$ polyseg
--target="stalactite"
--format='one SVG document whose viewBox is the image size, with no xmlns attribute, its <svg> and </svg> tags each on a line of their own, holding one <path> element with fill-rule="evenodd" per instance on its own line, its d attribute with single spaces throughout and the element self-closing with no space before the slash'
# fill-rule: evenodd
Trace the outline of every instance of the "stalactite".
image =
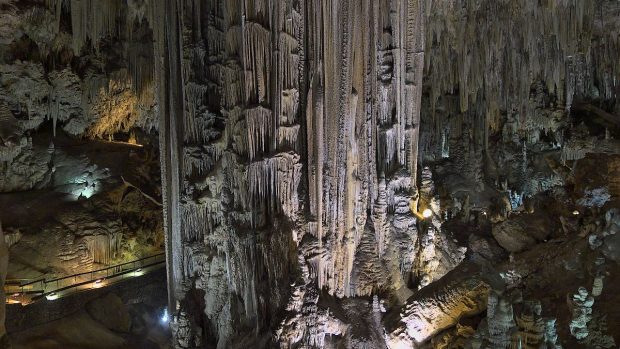
<svg viewBox="0 0 620 349">
<path fill-rule="evenodd" d="M 184 121 L 185 139 L 189 142 L 196 142 L 201 139 L 204 142 L 208 142 L 209 138 L 204 136 L 204 132 L 209 130 L 201 130 L 197 124 L 200 122 L 201 115 L 199 115 L 200 108 L 204 105 L 204 99 L 206 98 L 208 91 L 207 86 L 195 84 L 196 83 L 187 83 L 185 90 L 185 94 L 187 101 L 187 110 L 184 114 Z"/>
<path fill-rule="evenodd" d="M 322 288 L 337 296 L 370 295 L 392 278 L 401 286 L 411 271 L 417 234 L 415 217 L 411 211 L 416 191 L 417 131 L 419 120 L 423 47 L 424 1 L 388 1 L 374 4 L 369 1 L 328 4 L 313 0 L 303 1 L 197 1 L 173 2 L 179 8 L 182 60 L 168 69 L 181 71 L 182 82 L 165 77 L 165 83 L 183 86 L 183 124 L 178 124 L 174 112 L 164 114 L 169 123 L 166 147 L 171 145 L 175 134 L 186 138 L 168 153 L 169 163 L 184 166 L 177 190 L 181 193 L 180 216 L 170 218 L 179 222 L 181 243 L 186 249 L 186 263 L 173 259 L 173 270 L 184 270 L 179 282 L 186 283 L 197 280 L 196 287 L 201 288 L 208 268 L 213 268 L 220 257 L 211 260 L 200 257 L 215 250 L 225 258 L 226 272 L 220 276 L 230 287 L 220 291 L 243 300 L 243 314 L 222 314 L 206 311 L 209 321 L 218 322 L 219 347 L 226 347 L 232 330 L 225 325 L 228 317 L 240 316 L 258 328 L 266 306 L 286 303 L 281 280 L 285 280 L 293 263 L 307 264 L 307 290 Z M 335 329 L 327 329 L 321 324 L 307 324 L 308 334 L 303 335 L 305 343 L 325 343 L 325 333 L 341 331 L 329 316 L 316 311 L 316 317 Z M 298 246 L 296 260 L 277 261 L 270 255 L 295 250 L 290 244 Z M 164 33 L 154 28 L 156 51 L 164 57 L 170 53 L 161 43 Z M 268 298 L 257 285 L 264 274 L 269 285 L 278 285 Z M 379 103 L 371 96 L 382 87 L 384 99 Z M 218 303 L 215 291 L 208 291 L 205 299 Z M 389 263 L 389 273 L 381 273 L 384 263 Z M 316 296 L 303 301 L 316 306 Z M 377 45 L 381 46 L 382 62 L 376 62 L 379 52 Z M 167 97 L 160 96 L 160 102 L 169 103 Z M 156 15 L 148 20 L 157 26 Z M 303 213 L 308 204 L 309 220 Z M 262 239 L 271 236 L 270 244 Z M 270 235 L 262 230 L 269 226 Z M 164 178 L 174 177 L 166 172 Z"/>
<path fill-rule="evenodd" d="M 268 152 L 270 141 L 270 135 L 272 134 L 273 122 L 272 111 L 268 109 L 259 106 L 255 108 L 245 110 L 248 136 L 249 156 L 251 160 L 255 158 L 257 154 Z"/>
<path fill-rule="evenodd" d="M 278 129 L 278 146 L 286 149 L 289 147 L 295 150 L 297 150 L 298 139 L 300 131 L 300 125 L 295 125 L 293 126 L 280 126 Z"/>
<path fill-rule="evenodd" d="M 271 96 L 270 94 L 269 79 L 271 75 L 271 36 L 269 30 L 258 23 L 252 22 L 244 22 L 243 33 L 244 41 L 242 47 L 244 48 L 243 57 L 243 62 L 246 76 L 245 83 L 245 95 L 249 104 L 257 104 L 264 103 L 270 100 Z"/>
<path fill-rule="evenodd" d="M 249 193 L 250 197 L 253 202 L 266 202 L 271 205 L 273 210 L 283 210 L 285 214 L 290 214 L 295 211 L 294 206 L 297 202 L 297 189 L 301 176 L 301 166 L 299 163 L 299 159 L 296 155 L 281 154 L 281 156 L 251 163 L 248 169 L 248 177 Z"/>
<path fill-rule="evenodd" d="M 611 100 L 617 83 L 608 78 L 618 71 L 618 62 L 608 60 L 618 47 L 613 44 L 615 39 L 602 40 L 596 37 L 609 38 L 600 29 L 605 25 L 609 25 L 593 1 L 569 1 L 540 3 L 529 0 L 505 2 L 460 0 L 455 2 L 435 2 L 430 5 L 427 17 L 426 50 L 425 76 L 430 92 L 431 113 L 437 115 L 436 105 L 446 105 L 446 95 L 458 92 L 458 103 L 461 112 L 471 110 L 480 115 L 484 115 L 486 129 L 496 130 L 501 122 L 499 116 L 502 111 L 518 116 L 519 128 L 529 129 L 527 123 L 537 115 L 530 100 L 530 90 L 540 82 L 546 91 L 557 98 L 559 105 L 569 111 L 575 98 L 603 97 Z M 494 18 L 494 21 L 459 20 L 466 18 Z M 445 126 L 445 120 L 439 119 L 437 125 L 440 129 Z"/>
<path fill-rule="evenodd" d="M 132 81 L 134 91 L 138 94 L 142 103 L 147 104 L 152 102 L 153 77 L 155 72 L 155 63 L 153 57 L 153 44 L 150 40 L 150 29 L 142 23 L 145 19 L 151 24 L 151 28 L 157 28 L 154 22 L 156 18 L 153 14 L 152 5 L 148 9 L 145 1 L 128 0 L 106 0 L 102 2 L 95 0 L 46 0 L 46 4 L 56 18 L 56 30 L 60 31 L 60 18 L 64 10 L 70 14 L 72 33 L 71 37 L 74 54 L 79 55 L 87 43 L 99 53 L 99 40 L 109 37 L 114 38 L 123 38 L 129 41 L 125 52 L 129 74 L 128 79 Z"/>
<path fill-rule="evenodd" d="M 118 18 L 120 15 L 122 4 L 120 0 L 106 0 L 106 3 L 103 7 L 98 1 L 92 0 L 71 0 L 70 6 L 73 34 L 73 48 L 76 53 L 80 53 L 84 44 L 89 38 L 96 48 L 98 48 L 97 43 L 99 39 L 109 35 L 118 34 L 119 29 L 117 23 Z"/>
<path fill-rule="evenodd" d="M 101 235 L 89 236 L 85 238 L 88 250 L 94 263 L 98 263 L 108 265 L 112 263 L 112 260 L 119 257 L 118 253 L 121 251 L 123 233 L 115 233 L 110 235 Z"/>
</svg>

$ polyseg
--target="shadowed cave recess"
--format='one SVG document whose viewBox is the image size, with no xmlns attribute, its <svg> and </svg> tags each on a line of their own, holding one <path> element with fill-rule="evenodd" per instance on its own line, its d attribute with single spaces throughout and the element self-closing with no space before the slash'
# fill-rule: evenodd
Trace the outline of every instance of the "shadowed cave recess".
<svg viewBox="0 0 620 349">
<path fill-rule="evenodd" d="M 0 314 L 0 348 L 80 348 L 489 349 L 617 348 L 620 343 L 620 92 L 620 2 L 613 0 L 0 0 L 0 281 L 4 282 Z"/>
</svg>

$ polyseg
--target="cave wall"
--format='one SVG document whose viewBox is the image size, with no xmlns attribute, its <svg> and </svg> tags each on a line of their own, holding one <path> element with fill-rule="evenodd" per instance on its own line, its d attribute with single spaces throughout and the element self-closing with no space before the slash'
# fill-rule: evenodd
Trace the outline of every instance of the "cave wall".
<svg viewBox="0 0 620 349">
<path fill-rule="evenodd" d="M 83 195 L 83 184 L 122 179 L 122 191 L 110 190 L 113 204 L 131 187 L 129 219 L 151 200 L 158 210 L 158 187 L 150 188 L 155 152 L 146 155 L 137 176 L 119 178 L 120 173 L 106 173 L 86 156 L 62 149 L 75 140 L 130 140 L 132 132 L 158 131 L 170 309 L 175 347 L 329 347 L 373 348 L 407 346 L 470 336 L 477 327 L 454 327 L 461 317 L 478 316 L 489 304 L 488 319 L 502 319 L 501 330 L 478 325 L 477 340 L 510 342 L 510 331 L 515 329 L 509 297 L 491 292 L 497 285 L 486 278 L 496 271 L 471 267 L 464 260 L 496 266 L 509 288 L 517 284 L 532 296 L 551 295 L 541 301 L 550 312 L 577 292 L 566 288 L 576 282 L 591 285 L 589 260 L 570 264 L 587 278 L 563 279 L 561 288 L 549 277 L 532 276 L 522 283 L 512 280 L 535 273 L 527 260 L 537 260 L 547 241 L 566 241 L 604 228 L 602 213 L 619 202 L 617 180 L 618 159 L 617 80 L 620 5 L 610 0 L 462 0 L 440 1 L 408 0 L 170 0 L 61 0 L 0 2 L 0 173 L 0 191 L 51 189 Z M 61 238 L 67 228 L 75 235 L 85 235 L 82 246 L 62 256 L 73 260 L 82 253 L 107 263 L 118 242 L 115 232 L 124 227 L 107 200 L 83 202 L 88 211 L 56 217 L 59 246 L 73 246 L 73 240 Z M 542 275 L 564 274 L 563 264 L 575 245 L 593 260 L 597 252 L 583 241 L 556 249 Z M 569 338 L 567 317 L 558 319 L 561 336 Z M 10 229 L 10 241 L 29 239 Z M 572 216 L 574 211 L 590 214 L 581 221 Z M 142 221 L 158 221 L 151 209 Z M 500 318 L 493 312 L 501 297 Z"/>
<path fill-rule="evenodd" d="M 27 279 L 71 274 L 141 257 L 159 251 L 163 241 L 159 196 L 159 170 L 157 144 L 157 110 L 153 80 L 153 34 L 146 21 L 145 3 L 141 1 L 106 1 L 104 7 L 97 1 L 3 1 L 0 5 L 0 202 L 0 215 L 13 256 L 9 268 L 9 279 Z"/>
<path fill-rule="evenodd" d="M 510 194 L 513 204 L 521 199 L 563 184 L 559 170 L 566 162 L 582 159 L 586 154 L 598 152 L 615 153 L 615 141 L 595 138 L 579 127 L 584 120 L 579 115 L 587 104 L 617 112 L 616 98 L 618 69 L 617 55 L 618 5 L 611 1 L 546 1 L 541 3 L 528 1 L 452 1 L 434 3 L 431 7 L 426 34 L 427 52 L 425 67 L 422 126 L 420 147 L 422 161 L 437 162 L 447 158 L 451 163 L 446 170 L 449 174 L 464 174 L 461 180 L 452 178 L 451 192 L 467 191 L 478 206 L 488 206 L 483 182 L 494 182 L 493 188 Z M 614 134 L 614 122 L 603 125 Z M 596 121 L 595 115 L 586 115 L 586 122 Z M 540 164 L 543 152 L 550 165 Z"/>
<path fill-rule="evenodd" d="M 475 219 L 496 224 L 525 209 L 523 200 L 571 182 L 564 165 L 585 155 L 583 134 L 573 127 L 571 112 L 593 101 L 606 108 L 614 108 L 617 71 L 615 21 L 602 13 L 617 11 L 610 1 L 462 1 L 411 1 L 348 2 L 281 1 L 196 1 L 168 3 L 155 11 L 159 60 L 160 106 L 164 114 L 160 130 L 164 174 L 171 299 L 178 316 L 175 329 L 179 347 L 207 344 L 224 348 L 249 341 L 251 329 L 264 334 L 277 327 L 276 338 L 282 347 L 334 345 L 328 335 L 343 336 L 349 346 L 359 342 L 344 317 L 332 313 L 319 300 L 329 295 L 341 299 L 385 292 L 404 302 L 417 289 L 438 280 L 463 260 L 469 245 L 442 225 L 455 215 L 468 224 Z M 398 332 L 404 344 L 427 340 L 425 335 Z M 428 208 L 433 213 L 429 223 L 420 225 L 418 212 Z M 613 142 L 602 140 L 604 152 L 615 152 Z M 549 237 L 546 231 L 530 238 L 540 242 Z M 555 199 L 564 200 L 565 193 L 560 191 Z"/>
</svg>

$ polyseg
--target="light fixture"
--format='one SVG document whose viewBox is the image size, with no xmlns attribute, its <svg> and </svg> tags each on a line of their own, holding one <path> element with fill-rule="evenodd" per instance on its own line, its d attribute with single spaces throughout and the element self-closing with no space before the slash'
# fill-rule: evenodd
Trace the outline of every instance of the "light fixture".
<svg viewBox="0 0 620 349">
<path fill-rule="evenodd" d="M 47 293 L 46 298 L 47 300 L 51 301 L 55 300 L 59 298 L 58 294 L 56 292 L 52 292 L 48 294 Z"/>
<path fill-rule="evenodd" d="M 133 272 L 134 276 L 140 276 L 144 274 L 144 272 L 142 268 L 139 268 L 137 269 Z"/>
<path fill-rule="evenodd" d="M 433 212 L 428 208 L 423 210 L 422 215 L 425 218 L 430 218 L 432 216 Z"/>
<path fill-rule="evenodd" d="M 93 288 L 101 288 L 103 285 L 103 279 L 99 279 L 95 281 L 93 285 Z"/>
<path fill-rule="evenodd" d="M 571 213 L 574 215 L 575 215 L 575 216 L 580 214 L 581 213 L 577 210 L 575 210 Z"/>
<path fill-rule="evenodd" d="M 167 308 L 165 308 L 160 320 L 162 324 L 167 324 L 169 321 L 169 316 Z"/>
</svg>

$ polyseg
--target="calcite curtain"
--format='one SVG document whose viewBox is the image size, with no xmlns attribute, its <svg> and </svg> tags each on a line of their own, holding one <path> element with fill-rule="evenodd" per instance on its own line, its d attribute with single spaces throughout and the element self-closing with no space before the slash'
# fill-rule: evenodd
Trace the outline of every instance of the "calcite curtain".
<svg viewBox="0 0 620 349">
<path fill-rule="evenodd" d="M 168 1 L 153 7 L 160 112 L 162 116 L 160 128 L 171 297 L 172 310 L 178 314 L 175 332 L 179 341 L 216 341 L 221 348 L 244 328 L 276 328 L 276 317 L 286 306 L 291 310 L 313 300 L 310 295 L 322 290 L 338 297 L 368 295 L 382 288 L 398 288 L 414 281 L 413 274 L 417 236 L 415 212 L 417 208 L 416 172 L 422 71 L 424 64 L 424 0 L 300 1 L 296 0 L 194 1 Z"/>
</svg>

